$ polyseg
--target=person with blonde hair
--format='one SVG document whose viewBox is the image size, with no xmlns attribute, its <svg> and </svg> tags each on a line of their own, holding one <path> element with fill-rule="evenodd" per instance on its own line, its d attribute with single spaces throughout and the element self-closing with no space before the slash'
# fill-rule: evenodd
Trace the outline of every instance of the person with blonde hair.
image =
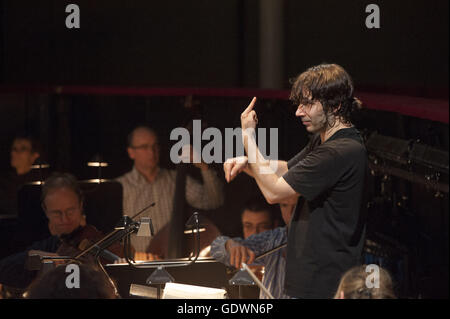
<svg viewBox="0 0 450 319">
<path fill-rule="evenodd" d="M 335 295 L 333 299 L 397 299 L 393 287 L 393 281 L 388 271 L 381 267 L 376 265 L 371 265 L 377 267 L 377 269 L 369 269 L 369 265 L 362 265 L 351 268 L 342 277 Z M 372 281 L 372 278 L 368 278 L 368 276 L 372 276 L 377 284 Z M 373 273 L 376 271 L 378 274 L 378 278 L 374 278 L 377 274 Z"/>
</svg>

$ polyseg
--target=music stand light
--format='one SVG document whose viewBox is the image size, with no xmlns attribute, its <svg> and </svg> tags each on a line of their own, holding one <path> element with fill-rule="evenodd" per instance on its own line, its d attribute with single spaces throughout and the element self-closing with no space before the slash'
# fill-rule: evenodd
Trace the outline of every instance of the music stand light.
<svg viewBox="0 0 450 319">
<path fill-rule="evenodd" d="M 98 177 L 97 179 L 90 179 L 87 181 L 93 183 L 97 183 L 99 184 L 108 180 L 106 179 L 102 179 L 101 177 L 101 173 L 102 167 L 107 167 L 110 165 L 103 158 L 99 153 L 96 153 L 91 159 L 91 160 L 87 162 L 87 166 L 90 167 L 95 167 L 99 168 L 97 173 Z"/>
<path fill-rule="evenodd" d="M 38 180 L 34 180 L 25 184 L 32 185 L 43 185 L 44 183 L 44 178 L 43 169 L 48 169 L 50 166 L 47 162 L 43 161 L 39 156 L 31 166 L 31 170 L 38 170 L 38 174 L 39 174 Z"/>
</svg>

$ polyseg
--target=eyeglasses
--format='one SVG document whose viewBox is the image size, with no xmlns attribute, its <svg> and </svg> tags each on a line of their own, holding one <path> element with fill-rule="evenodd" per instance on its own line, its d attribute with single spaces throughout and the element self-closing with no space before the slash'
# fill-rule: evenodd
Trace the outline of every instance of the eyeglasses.
<svg viewBox="0 0 450 319">
<path fill-rule="evenodd" d="M 154 151 L 159 150 L 160 145 L 157 143 L 152 145 L 149 144 L 145 144 L 137 146 L 131 146 L 132 149 L 145 150 L 150 150 Z"/>
<path fill-rule="evenodd" d="M 78 209 L 80 208 L 70 208 L 64 211 L 59 210 L 51 211 L 47 211 L 46 213 L 48 218 L 52 220 L 61 219 L 62 219 L 63 215 L 64 215 L 69 219 L 75 216 L 77 212 L 81 211 Z"/>
<path fill-rule="evenodd" d="M 25 146 L 19 147 L 14 146 L 14 147 L 11 148 L 11 151 L 14 152 L 22 153 L 23 152 L 30 151 L 31 153 L 31 149 Z"/>
</svg>

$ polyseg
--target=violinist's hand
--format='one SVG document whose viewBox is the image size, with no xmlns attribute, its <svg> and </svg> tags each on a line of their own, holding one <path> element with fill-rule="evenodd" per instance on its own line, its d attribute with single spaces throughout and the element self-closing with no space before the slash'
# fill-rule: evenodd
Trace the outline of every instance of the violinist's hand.
<svg viewBox="0 0 450 319">
<path fill-rule="evenodd" d="M 239 157 L 231 158 L 225 161 L 224 166 L 224 168 L 225 178 L 228 183 L 232 181 L 238 174 L 247 169 L 248 161 L 248 160 L 247 156 L 241 156 Z"/>
<path fill-rule="evenodd" d="M 250 249 L 236 242 L 231 239 L 230 239 L 225 243 L 225 247 L 228 252 L 230 256 L 230 264 L 236 268 L 240 270 L 242 263 L 251 264 L 252 264 L 255 258 L 255 253 Z"/>
<path fill-rule="evenodd" d="M 255 129 L 258 122 L 257 116 L 255 111 L 253 109 L 256 102 L 256 97 L 254 97 L 248 106 L 241 115 L 241 124 L 242 130 L 246 130 L 247 128 L 251 128 Z"/>
</svg>

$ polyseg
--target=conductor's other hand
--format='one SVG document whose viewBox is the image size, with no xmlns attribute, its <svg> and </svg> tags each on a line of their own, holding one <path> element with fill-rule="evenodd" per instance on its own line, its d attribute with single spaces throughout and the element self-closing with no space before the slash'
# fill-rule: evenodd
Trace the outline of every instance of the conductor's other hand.
<svg viewBox="0 0 450 319">
<path fill-rule="evenodd" d="M 226 242 L 225 247 L 228 252 L 230 256 L 230 264 L 236 268 L 238 269 L 241 267 L 242 263 L 251 264 L 252 264 L 255 258 L 255 253 L 251 250 L 245 246 L 241 245 L 231 239 Z"/>
<path fill-rule="evenodd" d="M 227 160 L 224 164 L 224 168 L 225 178 L 228 183 L 232 181 L 237 175 L 247 168 L 248 160 L 249 159 L 245 156 L 241 156 L 239 157 L 231 158 Z"/>
<path fill-rule="evenodd" d="M 251 128 L 255 129 L 258 122 L 258 119 L 256 113 L 253 109 L 256 102 L 256 97 L 254 97 L 248 106 L 241 115 L 241 124 L 242 130 L 246 130 L 247 128 Z"/>
</svg>

